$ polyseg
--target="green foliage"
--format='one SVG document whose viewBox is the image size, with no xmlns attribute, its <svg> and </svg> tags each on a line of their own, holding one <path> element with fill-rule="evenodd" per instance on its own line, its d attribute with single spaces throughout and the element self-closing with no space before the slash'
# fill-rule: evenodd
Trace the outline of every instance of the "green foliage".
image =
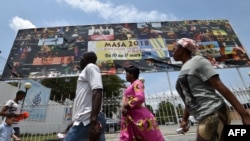
<svg viewBox="0 0 250 141">
<path fill-rule="evenodd" d="M 177 123 L 175 111 L 174 106 L 171 102 L 165 101 L 161 101 L 163 102 L 159 103 L 158 108 L 156 112 L 156 117 L 159 119 L 157 119 L 161 124 L 165 124 L 167 122 L 173 122 Z"/>
<path fill-rule="evenodd" d="M 109 97 L 119 96 L 121 93 L 121 88 L 124 88 L 124 83 L 126 82 L 119 77 L 120 76 L 114 75 L 104 75 L 102 76 L 104 91 L 104 97 L 111 98 Z"/>
<path fill-rule="evenodd" d="M 124 83 L 126 82 L 119 77 L 120 76 L 114 75 L 103 75 L 102 79 L 103 81 L 104 92 L 104 96 L 105 100 L 104 101 L 103 110 L 107 117 L 112 117 L 112 113 L 116 113 L 119 108 L 120 110 L 120 105 L 122 97 L 122 88 L 124 88 Z"/>
<path fill-rule="evenodd" d="M 59 101 L 62 100 L 64 101 L 66 97 L 67 98 L 74 99 L 75 97 L 76 84 L 78 77 L 72 77 L 68 78 L 53 78 L 43 79 L 40 83 L 46 87 L 51 88 L 51 94 L 50 99 L 53 100 Z M 105 97 L 119 96 L 121 92 L 121 88 L 124 87 L 124 80 L 120 79 L 120 77 L 116 75 L 103 75 L 102 77 L 104 90 L 103 88 L 103 90 Z"/>
<path fill-rule="evenodd" d="M 184 114 L 184 107 L 180 104 L 178 104 L 178 106 L 176 108 L 178 114 L 178 118 L 181 118 Z"/>
<path fill-rule="evenodd" d="M 150 105 L 146 105 L 146 106 L 151 112 L 152 113 L 154 114 L 153 107 Z"/>
<path fill-rule="evenodd" d="M 14 81 L 12 82 L 8 82 L 8 84 L 9 84 L 16 87 L 18 86 L 18 82 Z"/>
<path fill-rule="evenodd" d="M 73 99 L 75 98 L 75 94 L 76 86 L 77 77 L 72 77 L 68 78 L 53 78 L 43 79 L 41 82 L 41 84 L 49 88 L 51 88 L 51 92 L 50 99 L 53 100 L 60 101 L 60 100 L 64 101 L 66 97 L 67 98 Z"/>
</svg>

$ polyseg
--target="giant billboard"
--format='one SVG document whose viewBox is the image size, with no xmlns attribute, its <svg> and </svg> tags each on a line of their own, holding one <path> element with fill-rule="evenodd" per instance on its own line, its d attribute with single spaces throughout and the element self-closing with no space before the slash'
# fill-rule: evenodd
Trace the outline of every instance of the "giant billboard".
<svg viewBox="0 0 250 141">
<path fill-rule="evenodd" d="M 115 74 L 124 72 L 124 67 L 131 64 L 139 67 L 143 72 L 176 71 L 180 69 L 182 63 L 173 61 L 172 54 L 173 47 L 177 39 L 184 37 L 192 38 L 199 43 L 199 47 L 203 56 L 210 60 L 215 68 L 222 68 L 250 66 L 250 62 L 244 46 L 242 45 L 228 20 L 187 20 L 183 21 L 168 21 L 137 23 L 125 23 L 109 24 L 89 25 L 50 27 L 27 29 L 19 30 L 16 37 L 5 67 L 2 76 L 2 80 L 28 78 L 32 79 L 39 78 L 68 77 L 79 75 L 78 65 L 80 56 L 84 51 L 92 51 L 96 52 L 98 59 L 97 65 L 99 66 L 103 74 Z"/>
</svg>

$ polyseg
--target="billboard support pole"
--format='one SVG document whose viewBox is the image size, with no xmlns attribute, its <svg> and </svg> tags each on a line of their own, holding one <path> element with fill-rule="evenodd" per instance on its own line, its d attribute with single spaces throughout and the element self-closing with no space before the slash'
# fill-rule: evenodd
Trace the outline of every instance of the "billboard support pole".
<svg viewBox="0 0 250 141">
<path fill-rule="evenodd" d="M 171 96 L 173 99 L 172 98 L 173 102 L 174 110 L 176 118 L 177 124 L 179 125 L 180 124 L 178 120 L 178 115 L 175 103 L 175 97 L 174 97 L 171 85 L 169 74 L 169 70 L 167 67 L 166 71 L 168 82 L 171 95 Z"/>
<path fill-rule="evenodd" d="M 238 73 L 243 84 L 244 88 L 248 88 L 247 87 L 243 78 L 240 72 L 239 67 L 236 67 L 236 69 Z"/>
</svg>

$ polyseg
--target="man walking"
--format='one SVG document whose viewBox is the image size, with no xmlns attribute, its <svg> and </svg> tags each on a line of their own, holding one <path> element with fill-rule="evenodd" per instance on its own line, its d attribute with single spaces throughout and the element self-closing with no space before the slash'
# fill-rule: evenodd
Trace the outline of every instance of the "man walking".
<svg viewBox="0 0 250 141">
<path fill-rule="evenodd" d="M 77 81 L 76 96 L 74 101 L 73 112 L 73 124 L 66 136 L 64 141 L 105 141 L 104 131 L 105 127 L 105 122 L 104 115 L 100 112 L 101 108 L 102 100 L 103 88 L 102 79 L 99 67 L 96 65 L 97 57 L 94 52 L 85 52 L 81 57 L 80 64 L 80 68 L 81 72 L 79 76 Z"/>
</svg>

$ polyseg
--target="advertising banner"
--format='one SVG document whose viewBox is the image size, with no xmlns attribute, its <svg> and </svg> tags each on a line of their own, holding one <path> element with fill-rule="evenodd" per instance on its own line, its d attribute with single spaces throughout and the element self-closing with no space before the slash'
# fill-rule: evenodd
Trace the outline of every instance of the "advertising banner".
<svg viewBox="0 0 250 141">
<path fill-rule="evenodd" d="M 41 78 L 66 77 L 77 76 L 79 73 L 78 67 L 81 54 L 86 51 L 95 51 L 98 57 L 97 65 L 101 68 L 102 74 L 114 74 L 124 72 L 124 67 L 130 64 L 136 65 L 142 70 L 146 72 L 173 71 L 179 70 L 182 64 L 173 60 L 172 55 L 172 51 L 177 39 L 184 37 L 191 38 L 198 42 L 200 51 L 203 56 L 210 60 L 215 68 L 220 68 L 241 67 L 250 66 L 250 62 L 244 46 L 241 43 L 234 31 L 228 20 L 188 20 L 184 21 L 164 21 L 156 22 L 134 23 L 105 24 L 93 25 L 66 26 L 58 27 L 49 27 L 30 29 L 25 29 L 19 30 L 16 37 L 2 75 L 2 80 L 30 78 L 30 79 Z"/>
</svg>

